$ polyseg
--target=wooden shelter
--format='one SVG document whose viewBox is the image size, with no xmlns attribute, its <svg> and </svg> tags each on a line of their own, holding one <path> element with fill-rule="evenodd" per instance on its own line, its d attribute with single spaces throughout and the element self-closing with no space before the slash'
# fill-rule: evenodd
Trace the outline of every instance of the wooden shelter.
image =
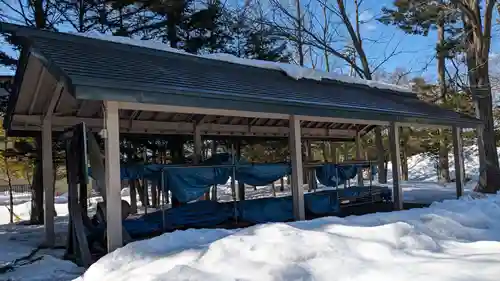
<svg viewBox="0 0 500 281">
<path fill-rule="evenodd" d="M 463 184 L 462 150 L 460 136 L 461 128 L 475 128 L 481 125 L 480 120 L 423 102 L 413 93 L 395 88 L 357 83 L 348 83 L 331 79 L 316 80 L 291 78 L 282 71 L 206 58 L 174 52 L 69 34 L 44 31 L 2 23 L 0 31 L 12 33 L 23 47 L 13 85 L 5 126 L 10 136 L 43 135 L 43 183 L 45 191 L 45 226 L 48 244 L 54 243 L 54 228 L 52 214 L 54 206 L 54 188 L 51 144 L 54 132 L 59 132 L 82 121 L 92 130 L 105 132 L 105 149 L 108 249 L 112 250 L 122 246 L 120 180 L 120 159 L 119 142 L 120 134 L 190 135 L 194 138 L 196 154 L 200 153 L 202 136 L 229 136 L 277 138 L 289 138 L 292 169 L 292 191 L 295 219 L 304 220 L 303 190 L 299 184 L 303 182 L 301 143 L 307 139 L 341 141 L 358 139 L 375 126 L 388 126 L 390 130 L 390 144 L 394 186 L 393 195 L 396 210 L 402 208 L 403 198 L 399 180 L 399 126 L 424 126 L 453 127 L 457 173 L 457 193 L 461 195 Z"/>
</svg>

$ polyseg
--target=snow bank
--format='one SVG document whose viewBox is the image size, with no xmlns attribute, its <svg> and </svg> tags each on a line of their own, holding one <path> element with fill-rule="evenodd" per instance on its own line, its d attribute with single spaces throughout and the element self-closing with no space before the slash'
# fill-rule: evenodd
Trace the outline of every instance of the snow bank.
<svg viewBox="0 0 500 281">
<path fill-rule="evenodd" d="M 319 81 L 324 79 L 337 81 L 345 83 L 363 85 L 374 88 L 390 90 L 401 92 L 413 93 L 410 88 L 395 85 L 377 81 L 367 80 L 349 76 L 303 67 L 297 65 L 275 62 L 240 58 L 230 54 L 224 53 L 220 53 L 201 55 L 194 55 L 178 49 L 172 48 L 161 42 L 153 40 L 141 40 L 124 37 L 101 34 L 95 31 L 90 31 L 86 33 L 71 33 L 74 35 L 124 44 L 170 52 L 181 54 L 222 61 L 248 66 L 275 70 L 284 72 L 290 77 L 297 80 L 302 79 L 309 79 Z"/>
<path fill-rule="evenodd" d="M 412 156 L 408 158 L 409 180 L 413 181 L 436 182 L 438 181 L 437 172 L 437 159 L 434 159 L 425 153 Z M 466 176 L 477 182 L 479 173 L 479 154 L 477 145 L 471 145 L 473 146 L 464 147 L 464 166 Z M 454 157 L 452 152 L 449 153 L 450 175 L 453 180 L 455 176 Z M 389 173 L 388 178 L 392 178 L 392 165 L 389 161 L 388 166 Z M 498 153 L 500 153 L 500 148 L 498 148 Z"/>
<path fill-rule="evenodd" d="M 500 220 L 500 195 L 480 200 L 465 199 L 433 204 L 431 208 L 344 218 L 332 217 L 303 222 L 272 224 L 261 225 L 241 230 L 198 230 L 178 231 L 147 240 L 132 243 L 104 257 L 90 267 L 78 281 L 159 280 L 260 280 L 426 280 L 497 280 L 500 273 Z"/>
</svg>

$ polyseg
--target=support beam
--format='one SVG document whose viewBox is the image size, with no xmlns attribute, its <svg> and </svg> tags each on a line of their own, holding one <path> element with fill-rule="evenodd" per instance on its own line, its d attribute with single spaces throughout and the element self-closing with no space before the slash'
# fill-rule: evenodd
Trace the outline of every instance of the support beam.
<svg viewBox="0 0 500 281">
<path fill-rule="evenodd" d="M 45 239 L 46 246 L 50 247 L 54 246 L 55 239 L 54 222 L 54 216 L 55 212 L 54 205 L 54 183 L 52 141 L 52 131 L 50 118 L 46 118 L 43 123 L 42 140 L 42 164 L 43 178 L 44 200 L 44 217 Z"/>
<path fill-rule="evenodd" d="M 356 136 L 356 160 L 362 160 L 362 141 L 361 136 L 359 131 Z M 358 168 L 357 175 L 357 185 L 360 186 L 364 186 L 363 175 L 363 170 L 362 168 Z"/>
<path fill-rule="evenodd" d="M 61 95 L 61 94 L 64 89 L 62 84 L 57 84 L 54 92 L 50 100 L 45 114 L 41 120 L 42 124 L 42 166 L 44 197 L 44 224 L 46 240 L 45 242 L 48 247 L 54 246 L 55 241 L 54 218 L 55 211 L 54 200 L 55 191 L 54 180 L 53 154 L 52 147 L 52 115 Z"/>
<path fill-rule="evenodd" d="M 201 135 L 220 136 L 241 136 L 264 137 L 288 137 L 289 127 L 257 126 L 239 125 L 217 124 L 207 124 L 209 123 L 196 124 L 193 122 L 171 122 L 151 121 L 122 119 L 119 122 L 120 131 L 132 134 L 159 134 L 176 135 L 180 134 L 185 135 L 194 135 L 195 127 L 199 130 Z M 327 129 L 319 128 L 301 128 L 302 138 L 337 139 L 353 139 L 356 135 L 356 130 Z M 53 130 L 57 130 L 61 131 L 68 127 L 84 122 L 90 129 L 99 130 L 103 128 L 103 123 L 102 119 L 96 118 L 82 118 L 54 116 L 52 122 Z M 35 126 L 41 126 L 41 121 L 44 116 L 34 115 L 16 115 L 12 118 L 14 123 L 19 123 L 26 124 L 30 130 L 41 130 Z"/>
<path fill-rule="evenodd" d="M 119 133 L 119 114 L 118 105 L 116 102 L 104 101 L 104 125 L 106 130 L 105 139 L 105 152 L 106 198 L 106 211 L 107 233 L 107 244 L 108 252 L 113 251 L 123 245 L 122 230 L 121 192 L 120 187 L 120 166 Z"/>
<path fill-rule="evenodd" d="M 460 198 L 463 194 L 465 178 L 464 171 L 463 161 L 464 157 L 463 152 L 462 135 L 461 128 L 454 126 L 453 128 L 452 126 L 453 144 L 454 158 L 455 170 L 456 190 L 457 198 Z"/>
<path fill-rule="evenodd" d="M 292 170 L 291 181 L 292 189 L 293 207 L 293 211 L 295 220 L 304 220 L 305 218 L 304 200 L 303 179 L 303 173 L 302 150 L 301 142 L 300 125 L 300 119 L 295 116 L 291 116 L 289 122 L 290 126 L 289 143 L 289 147 L 291 158 L 291 166 Z"/>
<path fill-rule="evenodd" d="M 400 170 L 401 166 L 400 149 L 399 126 L 396 122 L 392 122 L 389 127 L 390 156 L 391 156 L 392 167 L 393 183 L 393 194 L 394 210 L 403 210 L 403 199 L 402 188 L 400 184 Z"/>
<path fill-rule="evenodd" d="M 193 107 L 183 106 L 176 106 L 155 104 L 151 104 L 130 102 L 119 102 L 119 109 L 136 110 L 149 111 L 164 112 L 175 113 L 198 114 L 211 115 L 226 116 L 266 118 L 273 119 L 287 119 L 291 115 L 286 114 L 272 113 L 267 113 L 247 111 L 233 110 L 222 109 L 204 108 Z"/>
</svg>

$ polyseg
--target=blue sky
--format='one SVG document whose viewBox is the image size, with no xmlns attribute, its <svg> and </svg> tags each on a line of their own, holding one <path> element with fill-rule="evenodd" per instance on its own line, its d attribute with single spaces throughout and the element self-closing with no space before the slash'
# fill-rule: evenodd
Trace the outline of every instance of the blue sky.
<svg viewBox="0 0 500 281">
<path fill-rule="evenodd" d="M 422 76 L 432 82 L 435 78 L 435 66 L 436 62 L 433 60 L 435 49 L 436 35 L 433 31 L 427 37 L 411 35 L 406 34 L 393 26 L 387 26 L 376 21 L 376 19 L 380 14 L 383 6 L 392 6 L 392 0 L 364 0 L 361 12 L 361 19 L 367 22 L 362 25 L 361 31 L 364 38 L 364 47 L 372 65 L 377 65 L 383 60 L 385 56 L 395 50 L 397 55 L 385 62 L 380 69 L 386 72 L 391 72 L 399 68 L 411 71 L 413 76 Z M 500 40 L 493 40 L 492 52 L 497 54 L 500 49 Z M 0 74 L 10 74 L 14 72 L 9 69 L 0 67 Z M 494 36 L 500 36 L 500 28 L 496 26 Z M 380 43 L 373 43 L 373 41 L 383 41 Z M 6 49 L 4 45 L 2 49 Z"/>
</svg>

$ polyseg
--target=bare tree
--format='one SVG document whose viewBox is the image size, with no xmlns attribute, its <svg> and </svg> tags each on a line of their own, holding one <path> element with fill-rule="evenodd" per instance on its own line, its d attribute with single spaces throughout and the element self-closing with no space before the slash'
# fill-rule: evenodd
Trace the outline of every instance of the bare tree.
<svg viewBox="0 0 500 281">
<path fill-rule="evenodd" d="M 372 74 L 386 62 L 400 53 L 396 47 L 382 58 L 378 63 L 371 64 L 365 50 L 364 41 L 361 29 L 363 22 L 361 19 L 361 7 L 364 0 L 353 0 L 354 18 L 350 19 L 344 0 L 311 0 L 320 7 L 320 11 L 303 11 L 303 16 L 312 17 L 309 26 L 300 26 L 302 29 L 303 43 L 311 47 L 321 50 L 325 59 L 325 63 L 330 71 L 329 58 L 330 55 L 338 59 L 348 65 L 352 73 L 362 78 L 369 80 L 373 79 Z M 296 25 L 287 25 L 287 23 L 297 21 L 297 16 L 278 0 L 270 0 L 274 9 L 278 12 L 280 16 L 275 16 L 270 24 L 274 25 L 280 29 L 282 33 L 286 34 L 290 40 L 297 40 L 292 31 L 299 27 Z M 377 158 L 379 174 L 379 181 L 383 183 L 386 182 L 386 178 L 384 152 L 385 151 L 382 139 L 382 128 L 377 126 L 374 131 L 375 145 L 380 153 L 377 153 Z M 349 50 L 353 50 L 355 54 L 354 57 Z M 322 19 L 317 16 L 322 14 Z M 343 46 L 338 42 L 344 42 Z M 347 34 L 345 38 L 343 32 Z"/>
</svg>

